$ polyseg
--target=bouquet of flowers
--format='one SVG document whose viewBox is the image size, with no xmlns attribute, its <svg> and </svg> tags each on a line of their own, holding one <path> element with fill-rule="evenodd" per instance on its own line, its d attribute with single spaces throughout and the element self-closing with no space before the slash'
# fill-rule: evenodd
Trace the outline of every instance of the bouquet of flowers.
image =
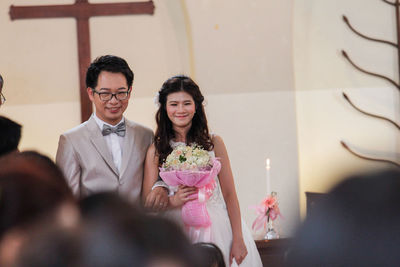
<svg viewBox="0 0 400 267">
<path fill-rule="evenodd" d="M 272 192 L 271 195 L 267 196 L 259 205 L 255 207 L 256 211 L 258 215 L 254 222 L 253 221 L 252 228 L 254 230 L 258 230 L 263 227 L 265 229 L 267 225 L 267 223 L 271 220 L 275 220 L 278 216 L 282 216 L 279 209 L 276 192 Z"/>
<path fill-rule="evenodd" d="M 182 185 L 199 188 L 198 197 L 185 203 L 182 208 L 182 217 L 184 224 L 188 227 L 200 228 L 201 227 L 210 227 L 211 223 L 206 206 L 206 201 L 210 197 L 215 186 L 215 182 L 214 178 L 219 173 L 221 166 L 220 162 L 217 159 L 210 157 L 209 152 L 194 144 L 190 146 L 179 145 L 168 155 L 160 170 L 160 176 L 168 186 L 175 186 Z"/>
</svg>

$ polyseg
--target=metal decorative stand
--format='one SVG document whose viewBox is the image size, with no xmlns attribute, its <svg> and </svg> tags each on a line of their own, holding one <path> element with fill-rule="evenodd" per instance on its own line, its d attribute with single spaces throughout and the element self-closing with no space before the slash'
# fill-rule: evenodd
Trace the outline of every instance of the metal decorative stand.
<svg viewBox="0 0 400 267">
<path fill-rule="evenodd" d="M 396 23 L 397 41 L 395 42 L 374 38 L 373 38 L 362 33 L 355 29 L 351 24 L 349 20 L 346 16 L 342 16 L 343 20 L 350 30 L 359 36 L 367 40 L 381 43 L 389 45 L 393 47 L 397 50 L 398 68 L 398 76 L 400 81 L 400 0 L 391 1 L 387 0 L 381 0 L 385 3 L 390 5 L 394 7 L 395 11 L 396 19 Z M 358 66 L 350 57 L 346 51 L 342 50 L 342 54 L 345 59 L 355 68 L 359 71 L 364 73 L 387 81 L 393 85 L 396 89 L 400 91 L 400 83 L 395 81 L 395 80 L 384 75 L 372 72 Z M 391 164 L 400 168 L 400 164 L 397 159 L 393 160 L 373 157 L 359 153 L 355 151 L 351 148 L 343 141 L 341 141 L 342 146 L 351 153 L 356 156 L 360 158 L 372 161 L 383 162 Z M 343 96 L 346 101 L 354 108 L 363 114 L 368 116 L 386 121 L 393 125 L 398 130 L 400 130 L 400 125 L 393 120 L 386 117 L 382 116 L 369 112 L 363 110 L 354 104 L 346 93 L 343 92 Z"/>
</svg>

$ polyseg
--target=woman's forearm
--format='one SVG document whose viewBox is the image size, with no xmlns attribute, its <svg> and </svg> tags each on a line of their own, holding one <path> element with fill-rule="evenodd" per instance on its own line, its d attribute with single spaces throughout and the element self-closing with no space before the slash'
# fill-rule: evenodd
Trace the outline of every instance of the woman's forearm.
<svg viewBox="0 0 400 267">
<path fill-rule="evenodd" d="M 229 194 L 228 196 L 224 197 L 226 203 L 228 214 L 230 221 L 232 230 L 233 240 L 239 240 L 243 238 L 242 235 L 241 215 L 239 203 L 237 198 L 235 195 Z"/>
</svg>

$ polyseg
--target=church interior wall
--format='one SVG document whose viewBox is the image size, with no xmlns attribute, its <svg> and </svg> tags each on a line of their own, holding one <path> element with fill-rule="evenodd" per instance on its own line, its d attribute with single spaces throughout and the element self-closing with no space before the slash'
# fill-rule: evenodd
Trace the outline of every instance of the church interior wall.
<svg viewBox="0 0 400 267">
<path fill-rule="evenodd" d="M 397 52 L 393 47 L 363 39 L 351 32 L 342 19 L 342 15 L 346 15 L 353 26 L 363 34 L 376 38 L 396 42 L 395 8 L 381 1 L 371 0 L 335 1 L 301 0 L 294 2 L 294 38 L 293 42 L 296 95 L 296 106 L 299 153 L 299 177 L 302 214 L 305 215 L 305 191 L 316 192 L 324 192 L 349 175 L 355 172 L 387 167 L 388 165 L 360 159 L 352 155 L 340 145 L 340 140 L 344 141 L 356 151 L 368 156 L 395 160 L 399 160 L 399 135 L 395 127 L 387 122 L 365 116 L 351 107 L 342 96 L 342 92 L 346 93 L 354 103 L 364 110 L 399 121 L 399 91 L 386 81 L 359 72 L 348 63 L 341 54 L 342 48 L 360 66 L 367 70 L 388 76 L 398 82 Z"/>
<path fill-rule="evenodd" d="M 287 236 L 292 233 L 299 218 L 298 168 L 292 50 L 292 18 L 291 1 L 272 2 L 258 1 L 232 3 L 228 1 L 193 1 L 155 0 L 156 11 L 153 16 L 125 16 L 109 18 L 94 18 L 90 20 L 92 58 L 102 54 L 116 54 L 127 59 L 136 74 L 132 98 L 126 113 L 127 117 L 154 129 L 154 111 L 153 97 L 165 79 L 176 74 L 190 74 L 199 84 L 205 94 L 211 130 L 224 138 L 230 157 L 242 213 L 246 223 L 250 226 L 257 214 L 249 207 L 257 204 L 267 195 L 265 161 L 268 156 L 271 160 L 271 186 L 278 194 L 285 219 L 280 222 L 281 236 Z M 54 159 L 60 133 L 80 124 L 79 107 L 77 57 L 75 23 L 73 19 L 46 19 L 10 21 L 7 13 L 10 5 L 32 5 L 30 1 L 9 0 L 0 2 L 2 12 L 0 19 L 4 29 L 5 42 L 0 43 L 1 51 L 7 51 L 0 63 L 0 70 L 6 81 L 4 91 L 8 102 L 1 108 L 1 113 L 14 119 L 24 125 L 20 149 L 36 149 Z M 34 5 L 51 4 L 48 0 L 37 0 Z M 58 4 L 68 4 L 74 1 L 63 1 Z"/>
<path fill-rule="evenodd" d="M 385 83 L 357 72 L 340 57 L 340 48 L 344 48 L 353 54 L 359 63 L 391 76 L 396 74 L 395 54 L 391 48 L 361 40 L 349 32 L 339 16 L 345 12 L 361 28 L 381 37 L 394 38 L 394 18 L 390 8 L 376 0 L 335 1 L 303 0 L 267 1 L 155 0 L 156 11 L 153 16 L 125 16 L 109 18 L 95 18 L 90 20 L 92 57 L 110 52 L 126 58 L 135 72 L 134 92 L 125 116 L 154 129 L 154 108 L 153 97 L 165 79 L 176 74 L 189 74 L 198 82 L 206 97 L 206 108 L 211 130 L 224 138 L 230 157 L 242 213 L 247 224 L 251 225 L 255 215 L 249 206 L 257 204 L 266 195 L 265 158 L 271 158 L 271 186 L 278 194 L 284 218 L 279 222 L 283 236 L 291 234 L 299 219 L 300 207 L 304 215 L 304 191 L 325 191 L 342 177 L 358 169 L 375 168 L 382 165 L 359 160 L 340 147 L 339 141 L 343 139 L 358 147 L 368 149 L 375 153 L 398 152 L 399 141 L 393 128 L 382 122 L 364 117 L 348 106 L 340 96 L 342 88 L 361 104 L 398 119 L 398 92 Z M 76 38 L 76 28 L 74 19 L 49 19 L 9 21 L 9 5 L 33 5 L 29 0 L 0 0 L 0 22 L 2 33 L 0 71 L 6 81 L 4 91 L 7 101 L 0 112 L 24 125 L 20 149 L 35 149 L 55 158 L 59 134 L 80 123 Z M 34 5 L 52 4 L 52 0 L 36 0 Z M 113 2 L 113 0 L 94 0 L 90 2 Z M 66 4 L 75 2 L 64 0 L 56 3 Z M 382 19 L 371 21 L 378 14 Z"/>
</svg>

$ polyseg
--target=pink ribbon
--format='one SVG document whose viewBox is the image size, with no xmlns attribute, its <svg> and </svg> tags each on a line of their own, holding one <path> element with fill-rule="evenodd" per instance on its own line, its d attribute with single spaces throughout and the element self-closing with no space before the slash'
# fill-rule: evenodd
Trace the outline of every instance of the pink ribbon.
<svg viewBox="0 0 400 267">
<path fill-rule="evenodd" d="M 198 188 L 198 197 L 185 203 L 182 207 L 182 218 L 183 222 L 188 229 L 190 229 L 192 240 L 198 240 L 202 229 L 204 233 L 205 242 L 211 241 L 211 221 L 207 210 L 206 203 L 212 194 L 216 184 L 214 177 L 216 177 L 220 170 L 222 164 L 216 159 L 214 159 L 212 169 L 205 171 L 182 171 L 176 170 L 168 171 L 160 168 L 160 176 L 168 185 L 173 186 L 179 185 L 194 186 Z"/>
<path fill-rule="evenodd" d="M 266 228 L 266 224 L 267 224 L 269 219 L 274 220 L 279 216 L 282 217 L 275 197 L 270 196 L 265 199 L 264 199 L 260 205 L 256 206 L 252 206 L 251 208 L 255 209 L 258 215 L 254 221 L 252 225 L 252 229 L 256 230 L 256 231 L 262 228 Z"/>
</svg>

